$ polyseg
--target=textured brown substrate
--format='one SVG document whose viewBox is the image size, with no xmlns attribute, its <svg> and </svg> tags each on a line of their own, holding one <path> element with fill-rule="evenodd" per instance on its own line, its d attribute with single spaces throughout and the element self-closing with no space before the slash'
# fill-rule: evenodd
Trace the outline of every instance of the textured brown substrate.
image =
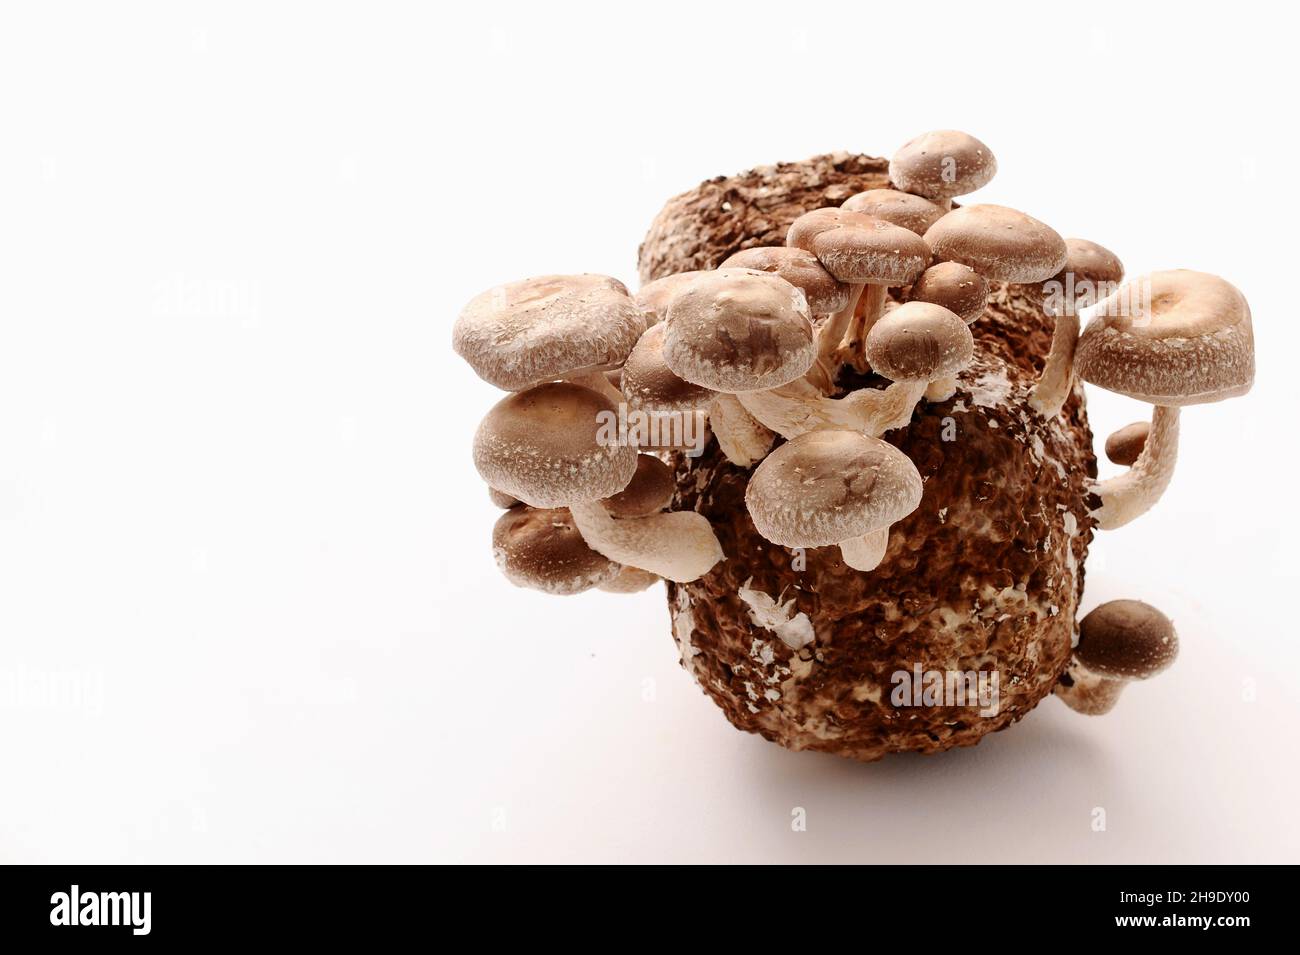
<svg viewBox="0 0 1300 955">
<path fill-rule="evenodd" d="M 677 457 L 678 504 L 708 516 L 728 558 L 698 582 L 667 587 L 673 626 L 684 666 L 736 726 L 794 749 L 822 750 L 869 761 L 894 751 L 936 751 L 969 744 L 1019 719 L 1051 691 L 1068 663 L 1091 528 L 1084 500 L 1084 481 L 1097 471 L 1079 388 L 1059 418 L 1046 423 L 1030 410 L 1027 399 L 1050 346 L 1050 330 L 1025 290 L 994 284 L 986 313 L 973 327 L 977 351 L 952 400 L 920 404 L 910 425 L 885 436 L 912 458 L 926 483 L 919 509 L 892 529 L 887 556 L 876 570 L 864 574 L 844 566 L 837 547 L 810 549 L 802 555 L 771 544 L 756 533 L 743 502 L 749 471 L 728 464 L 713 444 L 699 460 Z M 671 201 L 657 218 L 640 252 L 643 281 L 689 269 L 713 267 L 734 250 L 781 242 L 790 220 L 811 208 L 839 203 L 856 191 L 887 185 L 884 160 L 836 155 L 715 180 Z M 979 702 L 966 706 L 896 706 L 891 703 L 895 672 L 922 670 L 996 672 L 999 710 L 982 716 Z M 847 387 L 883 385 L 881 378 L 840 378 Z"/>
</svg>

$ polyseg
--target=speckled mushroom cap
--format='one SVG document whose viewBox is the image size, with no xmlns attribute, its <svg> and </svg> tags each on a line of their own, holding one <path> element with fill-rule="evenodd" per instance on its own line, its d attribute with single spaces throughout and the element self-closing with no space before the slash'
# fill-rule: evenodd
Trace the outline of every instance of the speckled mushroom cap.
<svg viewBox="0 0 1300 955">
<path fill-rule="evenodd" d="M 990 181 L 996 173 L 997 163 L 992 151 L 978 139 L 966 133 L 953 130 L 938 130 L 925 133 L 910 140 L 897 150 L 889 164 L 890 180 L 901 190 L 935 200 L 949 199 L 975 191 Z"/>
<path fill-rule="evenodd" d="M 685 380 L 716 391 L 735 392 L 771 389 L 797 379 L 807 372 L 815 358 L 814 332 L 804 292 L 773 273 L 733 268 L 704 273 L 684 288 L 672 301 L 665 325 L 663 356 L 669 370 Z"/>
<path fill-rule="evenodd" d="M 953 210 L 933 225 L 924 236 L 937 259 L 965 264 L 990 280 L 1019 284 L 1043 282 L 1059 272 L 1066 262 L 1067 250 L 1065 241 L 1047 225 L 1019 211 L 996 205 L 972 205 Z"/>
<path fill-rule="evenodd" d="M 894 381 L 930 381 L 955 374 L 970 363 L 973 353 L 973 337 L 966 323 L 951 310 L 929 303 L 912 301 L 892 310 L 872 327 L 866 338 L 866 355 L 872 370 Z"/>
<path fill-rule="evenodd" d="M 909 294 L 909 300 L 929 303 L 941 306 L 955 313 L 968 325 L 979 319 L 986 307 L 988 294 L 988 281 L 968 266 L 955 262 L 940 262 L 926 270 L 913 285 Z"/>
<path fill-rule="evenodd" d="M 550 508 L 610 497 L 626 487 L 636 470 L 638 454 L 634 448 L 607 438 L 605 422 L 614 421 L 613 436 L 617 436 L 617 410 L 611 401 L 597 392 L 571 383 L 550 383 L 508 396 L 492 408 L 479 426 L 473 442 L 473 461 L 487 484 L 534 507 Z"/>
<path fill-rule="evenodd" d="M 837 312 L 847 306 L 851 287 L 832 276 L 811 252 L 797 248 L 773 246 L 751 248 L 734 254 L 720 264 L 720 268 L 745 268 L 777 274 L 804 292 L 811 314 L 822 315 Z"/>
<path fill-rule="evenodd" d="M 652 324 L 661 322 L 666 318 L 668 307 L 673 297 L 684 287 L 705 272 L 696 270 L 677 273 L 646 283 L 638 290 L 634 297 L 635 303 L 646 313 L 648 322 Z"/>
<path fill-rule="evenodd" d="M 930 250 L 923 239 L 907 229 L 867 215 L 838 208 L 824 208 L 805 213 L 792 223 L 787 234 L 787 246 L 811 251 L 834 277 L 846 283 L 897 286 L 910 284 L 924 271 L 930 260 Z"/>
<path fill-rule="evenodd" d="M 605 275 L 546 275 L 510 283 L 482 292 L 466 305 L 453 327 L 453 347 L 480 377 L 499 388 L 518 391 L 544 381 L 621 364 L 646 326 L 646 315 L 634 304 L 622 282 Z"/>
<path fill-rule="evenodd" d="M 1091 672 L 1112 678 L 1145 679 L 1163 670 L 1173 662 L 1178 653 L 1178 639 L 1172 622 L 1156 608 L 1137 600 L 1118 600 L 1099 605 L 1081 620 L 1078 646 L 1074 655 Z"/>
<path fill-rule="evenodd" d="M 1067 238 L 1065 242 L 1067 251 L 1066 263 L 1058 273 L 1044 283 L 1042 289 L 1046 302 L 1049 306 L 1059 298 L 1059 307 L 1069 313 L 1088 306 L 1105 297 L 1113 290 L 1113 285 L 1122 281 L 1124 274 L 1123 264 L 1113 252 L 1098 244 L 1085 239 Z"/>
<path fill-rule="evenodd" d="M 662 322 L 651 326 L 640 339 L 629 356 L 622 370 L 621 389 L 630 407 L 649 412 L 686 412 L 706 408 L 716 395 L 710 389 L 685 381 L 670 370 L 664 360 L 663 347 L 665 326 Z"/>
<path fill-rule="evenodd" d="M 778 448 L 759 465 L 748 483 L 745 500 L 756 529 L 768 540 L 781 546 L 804 547 L 831 546 L 887 527 L 914 511 L 920 502 L 923 490 L 920 476 L 911 459 L 890 444 L 855 431 L 825 430 L 804 433 Z"/>
<path fill-rule="evenodd" d="M 658 457 L 645 453 L 638 455 L 636 470 L 631 480 L 624 489 L 603 502 L 606 509 L 612 516 L 622 518 L 635 518 L 655 513 L 668 506 L 672 499 L 675 488 L 675 483 L 672 470 Z"/>
<path fill-rule="evenodd" d="M 574 525 L 568 509 L 544 509 L 522 506 L 505 512 L 495 524 L 492 537 L 494 557 L 503 574 L 514 584 L 554 595 L 573 595 L 613 580 L 621 572 L 621 567 L 590 548 Z"/>
<path fill-rule="evenodd" d="M 1080 336 L 1074 359 L 1074 371 L 1088 383 L 1156 405 L 1179 406 L 1219 401 L 1246 393 L 1253 384 L 1255 366 L 1253 333 L 1250 309 L 1243 295 L 1233 285 L 1214 275 L 1186 270 L 1156 272 L 1132 280 L 1093 307 L 1094 316 Z"/>
<path fill-rule="evenodd" d="M 921 196 L 892 189 L 873 189 L 856 194 L 840 205 L 842 209 L 865 214 L 901 227 L 921 236 L 940 218 L 947 213 L 947 209 Z"/>
</svg>

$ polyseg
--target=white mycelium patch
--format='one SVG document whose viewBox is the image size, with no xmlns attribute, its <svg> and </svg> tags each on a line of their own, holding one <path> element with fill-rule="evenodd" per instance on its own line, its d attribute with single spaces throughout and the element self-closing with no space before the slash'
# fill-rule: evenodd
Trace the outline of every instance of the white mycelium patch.
<svg viewBox="0 0 1300 955">
<path fill-rule="evenodd" d="M 793 613 L 794 597 L 782 604 L 767 594 L 751 588 L 752 576 L 739 589 L 738 596 L 748 607 L 751 621 L 756 625 L 773 632 L 790 648 L 797 651 L 815 640 L 815 633 L 810 619 L 805 612 Z"/>
</svg>

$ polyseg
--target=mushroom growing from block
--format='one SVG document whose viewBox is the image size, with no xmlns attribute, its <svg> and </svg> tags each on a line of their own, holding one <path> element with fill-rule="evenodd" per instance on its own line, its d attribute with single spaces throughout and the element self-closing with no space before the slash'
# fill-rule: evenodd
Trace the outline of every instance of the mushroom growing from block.
<svg viewBox="0 0 1300 955">
<path fill-rule="evenodd" d="M 618 401 L 603 372 L 622 364 L 647 325 L 647 314 L 633 302 L 622 282 L 605 275 L 545 275 L 506 284 L 479 294 L 464 307 L 453 328 L 453 347 L 481 378 L 504 390 L 521 391 L 539 383 L 563 379 L 577 382 Z"/>
<path fill-rule="evenodd" d="M 840 209 L 865 214 L 891 223 L 923 236 L 930 226 L 949 211 L 947 207 L 920 196 L 892 189 L 873 189 L 856 194 L 841 204 Z"/>
<path fill-rule="evenodd" d="M 1221 401 L 1247 393 L 1253 383 L 1255 366 L 1251 311 L 1242 293 L 1220 277 L 1188 270 L 1155 272 L 1127 283 L 1093 307 L 1093 317 L 1080 337 L 1074 358 L 1075 372 L 1086 382 L 1155 405 L 1151 425 L 1141 454 L 1127 472 L 1093 486 L 1102 503 L 1092 515 L 1103 530 L 1122 526 L 1150 509 L 1166 489 L 1172 477 L 1177 455 L 1180 406 Z"/>
<path fill-rule="evenodd" d="M 908 297 L 910 302 L 925 302 L 943 307 L 954 313 L 969 326 L 980 318 L 987 304 L 988 282 L 982 275 L 965 265 L 955 262 L 940 262 L 928 268 L 911 287 Z M 957 383 L 955 374 L 934 380 L 926 389 L 925 396 L 929 401 L 945 401 L 954 395 Z"/>
<path fill-rule="evenodd" d="M 1171 621 L 1154 607 L 1136 600 L 1116 600 L 1098 606 L 1080 621 L 1079 640 L 1067 669 L 1055 691 L 1069 707 L 1086 715 L 1102 715 L 1113 708 L 1126 684 L 1135 680 L 1145 680 L 1167 668 L 1178 655 L 1178 638 Z"/>
<path fill-rule="evenodd" d="M 591 548 L 616 563 L 638 567 L 675 581 L 693 580 L 707 572 L 723 555 L 707 519 L 693 512 L 656 513 L 621 520 L 612 516 L 602 501 L 626 489 L 637 473 L 639 456 L 634 448 L 608 436 L 609 423 L 618 417 L 612 401 L 593 391 L 571 383 L 550 383 L 510 396 L 497 404 L 482 421 L 474 440 L 474 460 L 480 474 L 491 485 L 535 507 L 567 507 L 578 530 Z"/>
<path fill-rule="evenodd" d="M 573 595 L 613 581 L 623 568 L 590 548 L 574 525 L 570 513 L 565 509 L 548 509 L 519 506 L 506 511 L 497 521 L 493 531 L 493 552 L 500 570 L 515 585 L 555 595 Z"/>
<path fill-rule="evenodd" d="M 774 246 L 751 248 L 734 254 L 722 262 L 719 268 L 747 268 L 776 274 L 804 292 L 814 322 L 823 324 L 849 304 L 852 287 L 832 276 L 811 252 L 800 248 Z M 827 395 L 835 389 L 829 369 L 816 362 L 807 375 Z"/>
<path fill-rule="evenodd" d="M 640 446 L 664 448 L 679 447 L 698 452 L 706 438 L 706 418 L 716 396 L 711 390 L 681 379 L 668 368 L 663 356 L 664 323 L 658 322 L 647 329 L 629 355 L 623 367 L 620 386 L 629 410 L 644 414 L 650 426 L 650 433 L 640 436 Z"/>
<path fill-rule="evenodd" d="M 805 433 L 776 449 L 755 470 L 744 497 L 755 528 L 769 541 L 787 547 L 816 547 L 839 545 L 845 564 L 860 571 L 874 570 L 885 556 L 890 526 L 917 509 L 924 491 L 921 478 L 912 460 L 892 445 L 854 431 L 828 430 Z"/>
<path fill-rule="evenodd" d="M 1066 239 L 1067 259 L 1061 271 L 1042 285 L 1045 314 L 1055 318 L 1051 348 L 1039 381 L 1029 401 L 1030 406 L 1044 417 L 1050 419 L 1059 413 L 1070 393 L 1073 382 L 1073 359 L 1080 327 L 1079 311 L 1106 297 L 1123 278 L 1124 268 L 1118 257 L 1107 249 L 1086 239 Z"/>
<path fill-rule="evenodd" d="M 912 301 L 896 308 L 874 325 L 867 337 L 866 354 L 873 370 L 895 382 L 913 384 L 918 401 L 933 381 L 950 382 L 955 390 L 955 374 L 969 365 L 973 355 L 973 337 L 966 323 L 955 313 L 944 307 L 924 302 Z M 951 397 L 950 393 L 934 398 L 941 401 Z"/>
<path fill-rule="evenodd" d="M 896 151 L 889 164 L 890 179 L 898 189 L 927 198 L 948 208 L 953 198 L 973 192 L 990 182 L 997 170 L 997 162 L 991 150 L 982 142 L 969 134 L 954 130 L 937 130 L 922 134 L 910 140 Z"/>
<path fill-rule="evenodd" d="M 805 214 L 794 221 L 787 232 L 787 245 L 810 251 L 835 278 L 850 285 L 852 290 L 847 305 L 823 324 L 818 335 L 817 360 L 833 379 L 841 357 L 847 356 L 861 372 L 866 368 L 862 347 L 867 332 L 884 311 L 888 287 L 908 285 L 915 281 L 929 264 L 930 250 L 923 239 L 909 230 L 863 214 L 836 208 L 822 208 Z M 858 301 L 865 291 L 865 299 L 859 314 Z M 843 354 L 838 353 L 841 341 L 845 343 Z"/>
</svg>

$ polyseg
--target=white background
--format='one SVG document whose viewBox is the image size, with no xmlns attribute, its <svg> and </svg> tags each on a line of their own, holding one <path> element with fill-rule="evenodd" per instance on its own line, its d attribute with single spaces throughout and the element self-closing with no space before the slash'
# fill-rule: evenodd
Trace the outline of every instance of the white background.
<svg viewBox="0 0 1300 955">
<path fill-rule="evenodd" d="M 0 860 L 22 862 L 470 860 L 1297 861 L 1297 595 L 1295 295 L 1296 65 L 1281 4 L 1077 6 L 704 4 L 675 5 L 307 4 L 6 5 L 0 37 Z M 661 592 L 552 598 L 507 585 L 490 561 L 491 507 L 469 460 L 472 429 L 498 396 L 450 352 L 450 326 L 464 301 L 500 281 L 546 272 L 603 271 L 635 284 L 635 247 L 663 200 L 707 177 L 840 148 L 886 155 L 914 133 L 947 126 L 971 130 L 996 151 L 1001 172 L 978 198 L 1011 205 L 1118 251 L 1131 271 L 1191 266 L 1227 276 L 1252 302 L 1259 353 L 1257 386 L 1247 398 L 1186 411 L 1178 477 L 1156 511 L 1094 543 L 1084 609 L 1121 595 L 1150 601 L 1176 619 L 1184 650 L 1173 670 L 1128 692 L 1111 716 L 1085 719 L 1049 698 L 1022 723 L 970 750 L 866 765 L 784 750 L 733 730 L 678 666 Z M 1093 391 L 1089 410 L 1099 437 L 1147 412 L 1137 403 Z M 807 832 L 790 831 L 793 807 L 807 810 Z M 1094 807 L 1106 809 L 1107 831 L 1092 831 Z"/>
</svg>

